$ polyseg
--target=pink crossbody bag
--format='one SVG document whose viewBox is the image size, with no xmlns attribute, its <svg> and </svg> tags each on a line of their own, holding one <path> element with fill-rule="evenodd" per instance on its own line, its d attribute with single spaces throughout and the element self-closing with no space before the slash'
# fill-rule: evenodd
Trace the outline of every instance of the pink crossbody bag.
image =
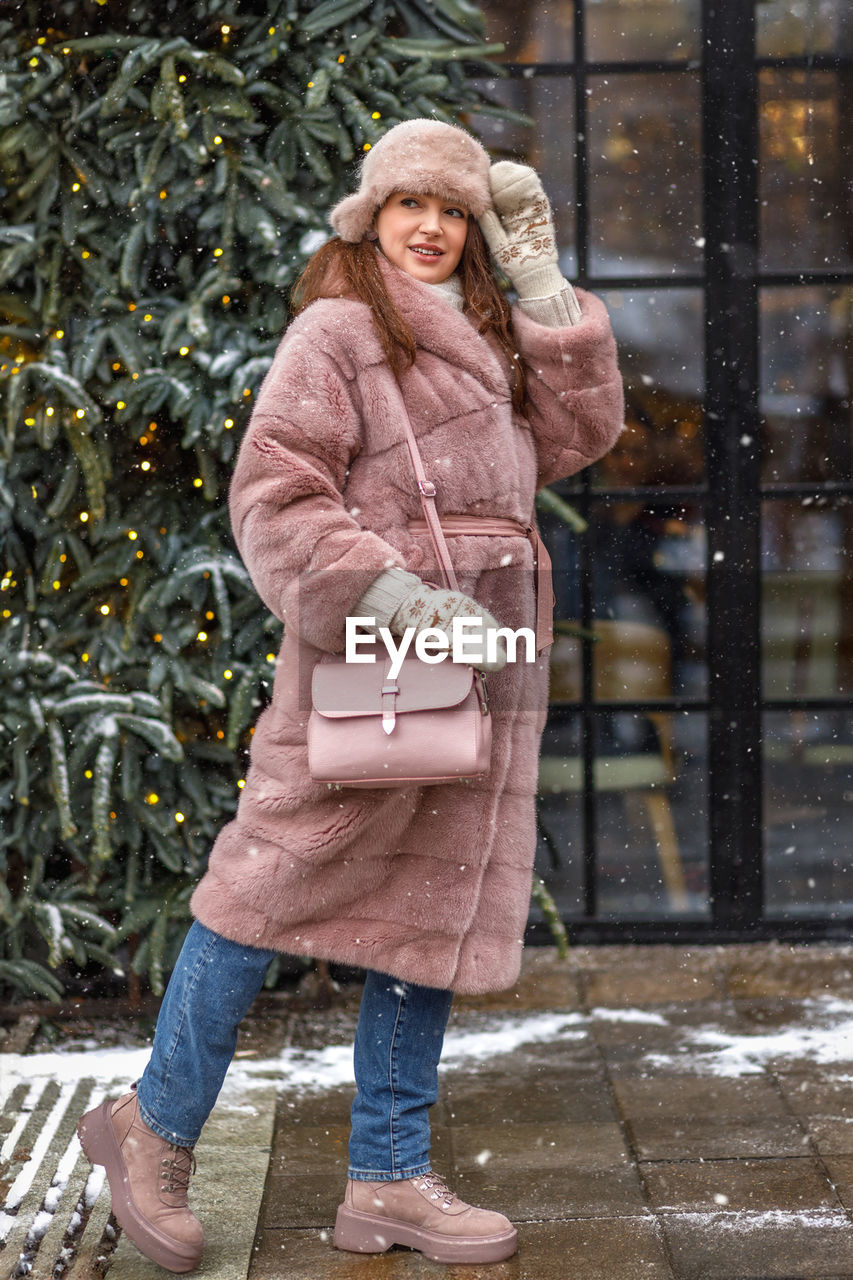
<svg viewBox="0 0 853 1280">
<path fill-rule="evenodd" d="M 326 655 L 316 664 L 312 678 L 312 705 L 307 729 L 309 771 L 312 779 L 348 787 L 399 787 L 436 784 L 486 776 L 490 770 L 492 731 L 485 681 L 481 673 L 469 666 L 452 662 L 449 655 L 439 663 L 427 664 L 408 651 L 396 679 L 390 679 L 391 658 L 377 642 L 375 664 L 347 664 L 343 655 Z M 402 418 L 424 515 L 446 588 L 460 590 L 435 505 L 435 485 L 427 479 L 417 442 L 401 397 Z"/>
</svg>

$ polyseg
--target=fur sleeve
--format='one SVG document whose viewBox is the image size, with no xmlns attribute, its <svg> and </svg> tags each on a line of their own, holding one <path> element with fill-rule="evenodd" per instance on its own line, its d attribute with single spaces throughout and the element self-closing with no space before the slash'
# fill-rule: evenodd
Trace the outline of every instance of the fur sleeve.
<svg viewBox="0 0 853 1280">
<path fill-rule="evenodd" d="M 344 619 L 373 580 L 386 568 L 405 563 L 397 551 L 374 533 L 363 530 L 346 510 L 342 496 L 350 464 L 361 444 L 361 418 L 353 383 L 344 373 L 322 324 L 310 321 L 310 308 L 286 333 L 263 384 L 240 449 L 229 492 L 229 506 L 234 539 L 258 593 L 272 613 L 312 645 L 335 652 L 344 649 Z"/>
<path fill-rule="evenodd" d="M 554 329 L 536 323 L 517 306 L 513 310 L 513 327 L 526 368 L 530 406 L 527 417 L 537 445 L 539 487 L 577 472 L 610 451 L 624 424 L 623 384 L 618 370 L 616 348 L 605 306 L 595 295 L 577 290 L 583 316 L 576 325 Z"/>
</svg>

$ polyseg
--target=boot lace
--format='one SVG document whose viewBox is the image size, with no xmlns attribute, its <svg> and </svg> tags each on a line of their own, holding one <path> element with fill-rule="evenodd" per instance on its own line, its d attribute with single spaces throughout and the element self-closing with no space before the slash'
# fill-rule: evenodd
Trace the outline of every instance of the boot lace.
<svg viewBox="0 0 853 1280">
<path fill-rule="evenodd" d="M 449 1209 L 455 1199 L 455 1193 L 450 1190 L 444 1180 L 437 1173 L 431 1172 L 417 1178 L 418 1189 L 428 1192 L 431 1200 L 443 1200 L 443 1208 Z"/>
<path fill-rule="evenodd" d="M 192 1149 L 177 1147 L 171 1147 L 169 1156 L 164 1157 L 161 1162 L 161 1174 L 162 1180 L 161 1191 L 186 1195 L 188 1191 L 190 1178 L 196 1172 L 196 1160 Z"/>
</svg>

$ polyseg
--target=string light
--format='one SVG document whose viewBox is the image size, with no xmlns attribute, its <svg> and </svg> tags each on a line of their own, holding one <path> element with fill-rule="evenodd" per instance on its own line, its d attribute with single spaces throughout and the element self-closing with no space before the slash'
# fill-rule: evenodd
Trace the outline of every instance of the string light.
<svg viewBox="0 0 853 1280">
<path fill-rule="evenodd" d="M 217 247 L 213 252 L 213 257 L 219 257 L 223 255 L 223 250 L 221 247 Z"/>
<path fill-rule="evenodd" d="M 137 308 L 136 304 L 132 302 L 128 303 L 128 310 L 132 312 L 136 310 Z"/>
<path fill-rule="evenodd" d="M 79 518 L 82 523 L 86 523 L 89 518 L 89 513 L 85 511 L 80 513 Z"/>
<path fill-rule="evenodd" d="M 90 659 L 90 656 L 88 652 L 84 652 L 81 656 L 81 661 L 84 663 L 88 663 Z"/>
<path fill-rule="evenodd" d="M 122 400 L 116 402 L 116 410 L 122 410 L 126 408 L 126 403 Z"/>
<path fill-rule="evenodd" d="M 179 353 L 182 357 L 186 356 L 189 352 L 190 348 L 186 346 L 180 347 Z"/>
<path fill-rule="evenodd" d="M 272 653 L 267 653 L 266 658 L 267 662 L 271 664 L 275 662 L 275 655 Z"/>
<path fill-rule="evenodd" d="M 110 607 L 107 603 L 100 606 L 100 610 L 101 614 L 105 616 L 109 615 L 110 611 Z"/>
<path fill-rule="evenodd" d="M 225 36 L 229 35 L 231 31 L 231 26 L 227 24 L 221 24 L 221 33 Z"/>
<path fill-rule="evenodd" d="M 62 339 L 65 335 L 63 329 L 60 328 L 54 331 L 54 337 L 57 339 Z"/>
<path fill-rule="evenodd" d="M 180 811 L 175 813 L 175 822 L 179 824 L 185 822 L 185 815 Z"/>
<path fill-rule="evenodd" d="M 84 776 L 88 779 L 92 779 L 93 775 L 93 774 L 92 770 L 86 769 L 85 772 Z"/>
<path fill-rule="evenodd" d="M 142 471 L 147 471 L 151 469 L 151 464 L 147 459 L 140 464 Z"/>
<path fill-rule="evenodd" d="M 221 145 L 223 141 L 222 136 L 216 135 L 213 140 L 215 145 Z"/>
<path fill-rule="evenodd" d="M 55 411 L 54 407 L 48 406 L 45 411 L 47 417 L 50 417 L 54 415 Z"/>
<path fill-rule="evenodd" d="M 83 259 L 87 259 L 91 256 L 89 251 L 85 250 L 81 251 L 81 255 Z"/>
<path fill-rule="evenodd" d="M 232 429 L 234 425 L 234 420 L 229 418 L 225 420 L 224 425 L 225 429 Z"/>
<path fill-rule="evenodd" d="M 61 587 L 61 582 L 58 580 L 54 580 L 52 584 L 54 590 L 59 590 Z"/>
<path fill-rule="evenodd" d="M 229 680 L 233 678 L 233 673 L 230 669 L 226 669 L 223 673 L 224 679 Z"/>
<path fill-rule="evenodd" d="M 149 313 L 150 314 L 146 314 L 143 318 L 144 322 L 150 322 L 153 318 L 153 316 Z"/>
<path fill-rule="evenodd" d="M 81 189 L 79 181 L 72 184 L 72 191 L 77 192 Z"/>
<path fill-rule="evenodd" d="M 377 111 L 374 111 L 371 116 L 372 119 L 376 120 L 381 119 L 381 113 Z"/>
<path fill-rule="evenodd" d="M 343 64 L 346 60 L 346 55 L 344 54 L 340 54 L 337 60 L 339 64 Z"/>
<path fill-rule="evenodd" d="M 242 790 L 245 786 L 245 779 L 239 779 L 237 782 L 237 787 Z"/>
<path fill-rule="evenodd" d="M 226 294 L 222 298 L 222 305 L 228 305 L 231 300 L 230 296 Z"/>
<path fill-rule="evenodd" d="M 370 150 L 372 145 L 368 142 L 363 145 L 363 151 L 366 152 Z"/>
<path fill-rule="evenodd" d="M 197 636 L 197 640 L 201 642 L 205 642 L 208 638 L 208 634 L 203 630 L 198 632 Z"/>
<path fill-rule="evenodd" d="M 79 419 L 85 418 L 85 409 L 77 409 L 75 416 Z"/>
<path fill-rule="evenodd" d="M 167 197 L 167 191 L 163 188 L 159 193 L 159 198 L 164 201 Z"/>
<path fill-rule="evenodd" d="M 136 558 L 140 559 L 144 557 L 144 553 L 141 549 L 136 551 Z"/>
<path fill-rule="evenodd" d="M 205 616 L 208 621 L 212 621 L 216 615 L 211 611 L 206 611 Z"/>
<path fill-rule="evenodd" d="M 193 481 L 193 486 L 197 488 L 202 487 L 204 481 L 200 477 L 196 477 Z"/>
<path fill-rule="evenodd" d="M 159 801 L 159 796 L 154 792 L 150 792 L 145 798 L 146 802 L 150 805 L 156 805 Z"/>
</svg>

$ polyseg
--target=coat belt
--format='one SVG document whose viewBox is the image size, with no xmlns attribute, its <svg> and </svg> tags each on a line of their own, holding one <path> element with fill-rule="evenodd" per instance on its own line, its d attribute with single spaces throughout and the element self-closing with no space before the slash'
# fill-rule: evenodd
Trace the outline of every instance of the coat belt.
<svg viewBox="0 0 853 1280">
<path fill-rule="evenodd" d="M 515 536 L 527 538 L 533 550 L 536 593 L 536 633 L 537 651 L 541 652 L 553 643 L 553 612 L 555 600 L 552 582 L 552 561 L 535 525 L 527 525 L 510 518 L 470 515 L 446 515 L 440 517 L 441 528 L 446 537 L 459 536 Z M 407 523 L 409 531 L 413 533 L 428 532 L 427 520 L 411 518 Z"/>
</svg>

